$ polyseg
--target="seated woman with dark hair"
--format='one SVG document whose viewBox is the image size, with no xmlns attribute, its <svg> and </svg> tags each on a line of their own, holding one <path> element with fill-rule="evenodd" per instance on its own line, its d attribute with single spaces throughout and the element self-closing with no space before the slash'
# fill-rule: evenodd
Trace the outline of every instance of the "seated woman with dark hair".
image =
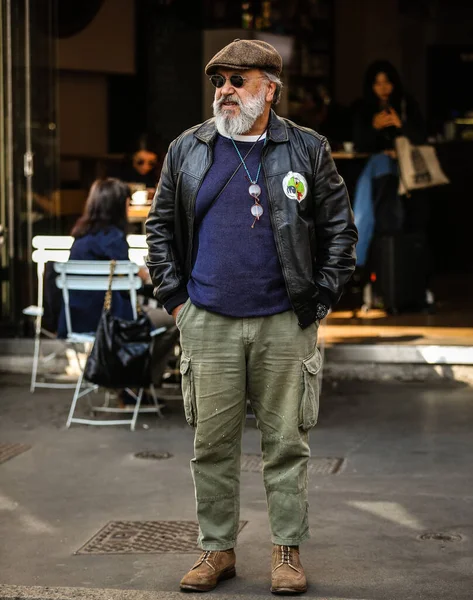
<svg viewBox="0 0 473 600">
<path fill-rule="evenodd" d="M 117 179 L 109 178 L 95 181 L 91 187 L 83 214 L 74 225 L 71 234 L 75 239 L 70 250 L 70 260 L 106 261 L 113 260 L 129 260 L 129 247 L 126 239 L 127 219 L 127 210 L 129 199 L 129 187 Z M 105 293 L 101 291 L 74 291 L 69 292 L 71 319 L 75 333 L 96 332 L 102 311 Z M 129 295 L 115 290 L 112 294 L 112 313 L 116 316 L 129 320 L 134 318 Z M 174 319 L 162 309 L 149 309 L 147 314 L 155 327 L 174 327 Z M 67 332 L 64 311 L 62 307 L 58 328 L 58 337 L 67 338 Z M 137 273 L 145 282 L 148 278 L 147 269 L 144 267 Z"/>
<path fill-rule="evenodd" d="M 357 247 L 357 267 L 364 267 L 368 261 L 372 239 L 375 233 L 390 234 L 411 229 L 414 222 L 426 222 L 428 211 L 425 201 L 419 201 L 420 194 L 416 193 L 416 202 L 403 203 L 398 194 L 399 172 L 395 151 L 395 141 L 398 136 L 405 136 L 414 144 L 421 144 L 425 138 L 425 129 L 424 122 L 417 103 L 404 89 L 399 74 L 392 64 L 384 60 L 379 60 L 372 63 L 367 69 L 364 84 L 364 98 L 357 104 L 354 119 L 353 137 L 356 149 L 361 152 L 368 152 L 372 154 L 358 180 L 354 196 L 354 213 L 359 236 Z M 416 211 L 419 215 L 420 219 L 415 216 Z"/>
<path fill-rule="evenodd" d="M 353 137 L 356 149 L 361 152 L 381 152 L 394 150 L 394 141 L 397 136 L 405 134 L 413 144 L 423 143 L 425 139 L 425 124 L 418 105 L 412 96 L 405 92 L 401 79 L 396 69 L 388 60 L 377 60 L 372 63 L 366 71 L 364 83 L 364 96 L 356 105 L 355 109 Z"/>
<path fill-rule="evenodd" d="M 70 250 L 70 260 L 129 260 L 126 237 L 127 215 L 127 205 L 129 198 L 129 188 L 117 179 L 96 180 L 91 187 L 83 214 L 74 225 L 71 234 L 75 239 Z M 70 308 L 72 324 L 75 332 L 95 332 L 101 315 L 104 298 L 104 291 L 77 291 L 70 291 Z M 112 294 L 112 313 L 124 319 L 132 319 L 133 315 L 130 298 L 116 290 Z M 63 338 L 68 337 L 63 307 L 59 316 L 58 337 Z"/>
</svg>

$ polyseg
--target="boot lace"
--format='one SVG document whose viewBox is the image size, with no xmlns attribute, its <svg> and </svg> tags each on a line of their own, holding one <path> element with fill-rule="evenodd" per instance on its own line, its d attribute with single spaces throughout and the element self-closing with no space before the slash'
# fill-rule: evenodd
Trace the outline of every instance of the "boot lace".
<svg viewBox="0 0 473 600">
<path fill-rule="evenodd" d="M 294 570 L 299 573 L 301 571 L 292 563 L 293 549 L 289 546 L 279 545 L 280 555 L 280 563 L 274 568 L 276 569 L 284 565 L 287 565 Z"/>
<path fill-rule="evenodd" d="M 214 565 L 209 562 L 209 558 L 210 558 L 212 554 L 215 554 L 215 551 L 208 550 L 203 552 L 195 564 L 193 568 L 194 569 L 201 565 L 201 564 L 205 562 L 211 569 L 215 571 L 216 570 Z"/>
</svg>

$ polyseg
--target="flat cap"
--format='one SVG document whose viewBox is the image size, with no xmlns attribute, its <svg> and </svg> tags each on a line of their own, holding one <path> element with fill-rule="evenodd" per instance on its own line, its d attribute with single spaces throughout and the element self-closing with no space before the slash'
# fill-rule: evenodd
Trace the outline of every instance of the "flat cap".
<svg viewBox="0 0 473 600">
<path fill-rule="evenodd" d="M 207 75 L 213 74 L 217 68 L 238 69 L 250 69 L 254 68 L 271 71 L 279 76 L 282 70 L 282 57 L 272 45 L 266 42 L 257 40 L 246 40 L 236 39 L 226 46 L 215 55 L 206 66 L 205 71 Z"/>
</svg>

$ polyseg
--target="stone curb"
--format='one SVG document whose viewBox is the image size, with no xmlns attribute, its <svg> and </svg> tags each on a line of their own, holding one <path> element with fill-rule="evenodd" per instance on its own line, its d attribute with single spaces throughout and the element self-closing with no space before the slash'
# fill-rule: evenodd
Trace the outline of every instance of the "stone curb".
<svg viewBox="0 0 473 600">
<path fill-rule="evenodd" d="M 44 587 L 33 587 L 4 585 L 0 584 L 0 600 L 178 600 L 182 599 L 189 600 L 190 595 L 178 592 L 122 590 L 114 589 L 90 588 Z M 213 593 L 212 596 L 221 600 L 235 600 L 235 594 L 217 594 Z M 251 594 L 244 594 L 247 600 L 261 598 L 260 594 Z M 320 600 L 355 600 L 347 598 L 321 597 Z M 268 589 L 268 597 L 270 596 Z"/>
<path fill-rule="evenodd" d="M 452 381 L 473 386 L 473 366 L 465 365 L 439 365 L 417 364 L 406 364 L 338 362 L 326 362 L 323 374 L 324 380 L 335 382 L 345 380 L 387 382 L 391 381 L 412 382 L 417 381 L 421 382 Z"/>
</svg>

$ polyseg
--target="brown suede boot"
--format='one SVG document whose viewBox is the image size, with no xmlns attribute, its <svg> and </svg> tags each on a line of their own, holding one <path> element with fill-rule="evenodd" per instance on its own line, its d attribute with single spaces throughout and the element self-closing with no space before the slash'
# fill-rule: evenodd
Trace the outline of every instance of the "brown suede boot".
<svg viewBox="0 0 473 600">
<path fill-rule="evenodd" d="M 307 592 L 307 580 L 300 560 L 298 547 L 278 545 L 273 545 L 272 558 L 272 578 L 270 591 L 275 594 L 295 594 Z"/>
<path fill-rule="evenodd" d="M 192 568 L 183 578 L 180 583 L 181 590 L 186 591 L 206 592 L 215 588 L 219 581 L 235 577 L 236 573 L 235 567 L 236 559 L 235 554 L 233 549 L 221 551 L 204 551 Z"/>
</svg>

